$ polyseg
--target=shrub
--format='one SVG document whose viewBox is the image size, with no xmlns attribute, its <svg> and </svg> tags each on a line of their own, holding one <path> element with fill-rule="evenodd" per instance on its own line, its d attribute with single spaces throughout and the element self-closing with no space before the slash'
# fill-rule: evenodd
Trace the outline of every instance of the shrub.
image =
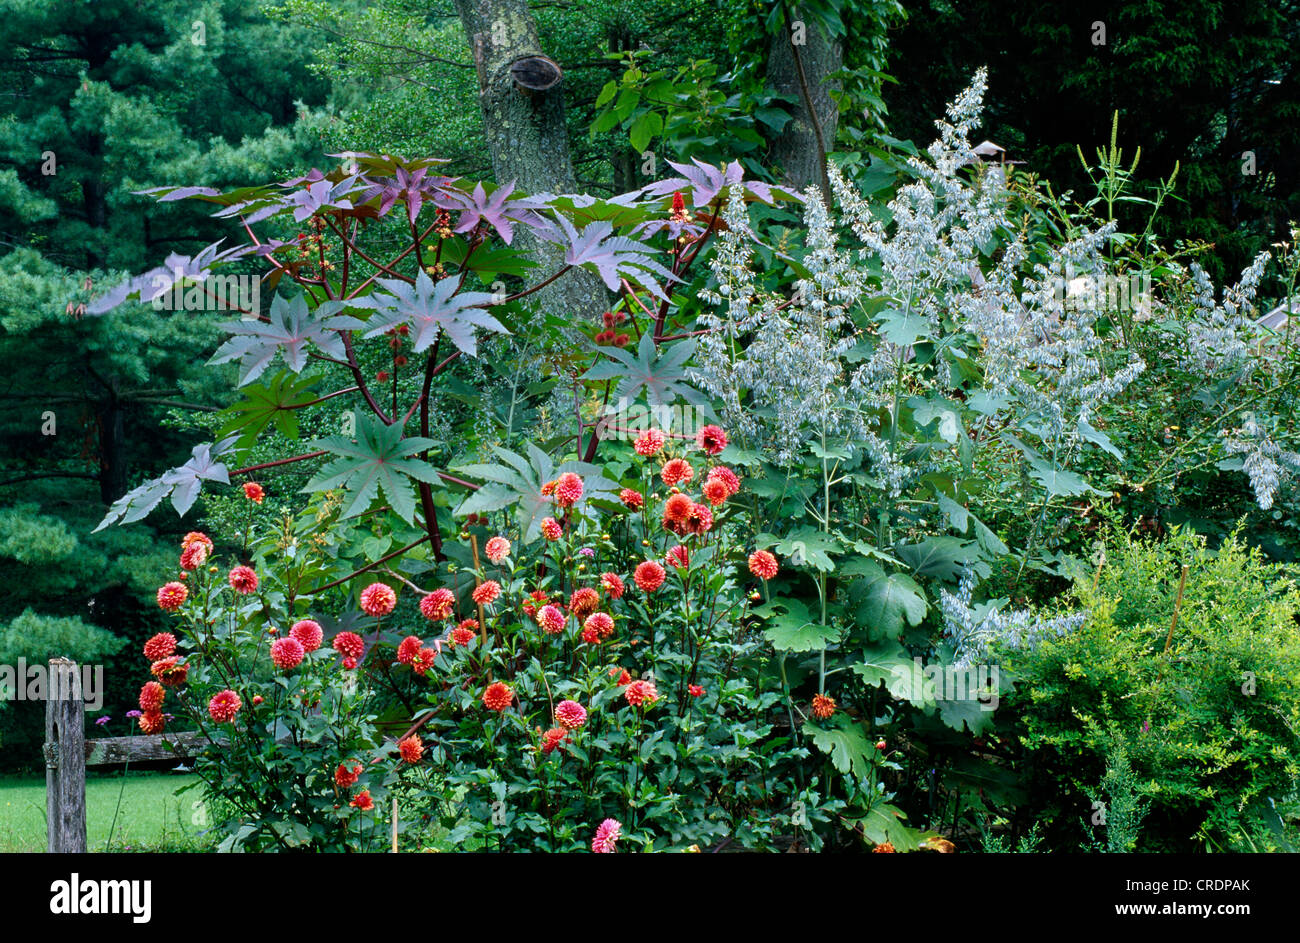
<svg viewBox="0 0 1300 943">
<path fill-rule="evenodd" d="M 1090 615 L 1077 631 L 1029 650 L 1002 650 L 1003 663 L 1016 677 L 1016 689 L 1008 704 L 1018 712 L 1020 738 L 1034 781 L 1031 795 L 1057 797 L 1053 826 L 1058 836 L 1083 817 L 1092 820 L 1092 800 L 1124 778 L 1124 755 L 1149 804 L 1137 850 L 1237 849 L 1278 846 L 1276 807 L 1294 806 L 1300 767 L 1300 689 L 1300 634 L 1296 633 L 1300 593 L 1285 571 L 1231 537 L 1216 553 L 1190 530 L 1173 529 L 1168 540 L 1157 543 L 1122 535 L 1109 549 L 1100 571 L 1080 578 L 1074 592 Z M 1181 567 L 1188 572 L 1178 605 Z"/>
</svg>

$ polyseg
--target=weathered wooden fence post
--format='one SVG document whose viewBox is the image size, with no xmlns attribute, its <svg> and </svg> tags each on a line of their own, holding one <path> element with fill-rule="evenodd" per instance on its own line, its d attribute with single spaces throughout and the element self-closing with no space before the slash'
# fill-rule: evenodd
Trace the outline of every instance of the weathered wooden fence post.
<svg viewBox="0 0 1300 943">
<path fill-rule="evenodd" d="M 46 705 L 46 739 L 44 750 L 47 774 L 46 816 L 47 820 L 47 851 L 53 853 L 84 853 L 87 849 L 85 794 L 85 777 L 86 761 L 84 731 L 84 702 L 78 666 L 67 658 L 50 658 Z"/>
</svg>

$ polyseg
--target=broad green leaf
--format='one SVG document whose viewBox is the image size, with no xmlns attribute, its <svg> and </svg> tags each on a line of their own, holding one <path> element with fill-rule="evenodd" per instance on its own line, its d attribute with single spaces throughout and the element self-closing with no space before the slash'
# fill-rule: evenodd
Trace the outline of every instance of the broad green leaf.
<svg viewBox="0 0 1300 943">
<path fill-rule="evenodd" d="M 963 568 L 974 563 L 979 558 L 975 542 L 951 536 L 935 536 L 914 544 L 900 545 L 895 548 L 896 555 L 911 567 L 916 577 L 933 578 L 954 581 L 960 578 Z"/>
<path fill-rule="evenodd" d="M 931 328 L 928 320 L 922 315 L 912 312 L 905 312 L 892 308 L 881 311 L 879 333 L 889 342 L 900 347 L 912 346 L 919 340 L 930 337 Z"/>
<path fill-rule="evenodd" d="M 1080 419 L 1077 424 L 1077 429 L 1080 436 L 1086 440 L 1096 445 L 1116 458 L 1122 460 L 1124 455 L 1112 442 L 1107 434 L 1092 427 L 1086 420 Z"/>
<path fill-rule="evenodd" d="M 930 710 L 934 707 L 933 692 L 927 691 L 923 670 L 918 668 L 916 662 L 901 645 L 894 641 L 886 641 L 870 646 L 863 652 L 862 661 L 853 665 L 852 670 L 871 688 L 883 682 L 890 695 L 895 699 L 908 702 L 919 708 Z"/>
<path fill-rule="evenodd" d="M 842 712 L 836 712 L 829 727 L 823 727 L 809 721 L 804 724 L 803 731 L 823 753 L 828 754 L 834 767 L 840 772 L 861 781 L 868 777 L 872 758 L 876 752 L 874 744 L 870 742 L 863 726 Z"/>
<path fill-rule="evenodd" d="M 222 415 L 229 417 L 218 433 L 222 437 L 237 434 L 237 446 L 250 447 L 268 426 L 273 424 L 278 432 L 287 438 L 296 440 L 298 436 L 297 410 L 316 398 L 309 390 L 321 380 L 316 374 L 296 378 L 288 371 L 280 371 L 267 385 L 256 384 L 243 389 L 245 399 L 223 410 Z"/>
<path fill-rule="evenodd" d="M 906 825 L 903 820 L 904 814 L 890 803 L 875 803 L 865 815 L 848 819 L 861 827 L 864 837 L 876 845 L 891 844 L 897 853 L 912 852 L 921 849 L 928 840 L 939 836 L 932 832 L 924 832 Z"/>
<path fill-rule="evenodd" d="M 304 293 L 289 299 L 276 294 L 268 313 L 268 321 L 249 319 L 219 325 L 234 336 L 221 345 L 208 362 L 212 365 L 238 359 L 241 364 L 239 385 L 243 386 L 260 377 L 277 353 L 282 353 L 290 370 L 296 374 L 301 372 L 306 365 L 307 345 L 311 343 L 328 355 L 342 360 L 346 356 L 339 330 L 357 327 L 362 323 L 348 317 L 338 317 L 342 302 L 327 302 L 318 306 L 315 312 L 309 310 Z"/>
<path fill-rule="evenodd" d="M 833 626 L 822 626 L 802 601 L 794 599 L 777 599 L 756 608 L 755 613 L 768 616 L 768 626 L 764 634 L 776 650 L 786 652 L 820 651 L 836 639 L 838 632 Z"/>
<path fill-rule="evenodd" d="M 832 572 L 836 567 L 829 554 L 841 552 L 842 547 L 837 539 L 813 528 L 804 528 L 779 541 L 776 546 L 776 552 L 789 559 L 790 563 L 795 566 L 810 565 L 823 572 Z"/>
<path fill-rule="evenodd" d="M 436 485 L 440 483 L 437 472 L 427 463 L 411 457 L 438 444 L 433 440 L 420 437 L 404 437 L 400 424 L 386 425 L 373 417 L 360 417 L 357 422 L 356 439 L 335 436 L 320 440 L 314 445 L 339 457 L 322 468 L 301 490 L 308 492 L 322 491 L 343 487 L 348 491 L 341 517 L 348 518 L 364 512 L 380 491 L 401 519 L 409 524 L 414 518 L 415 504 L 410 478 Z"/>
<path fill-rule="evenodd" d="M 909 577 L 900 573 L 887 574 L 875 561 L 866 561 L 862 568 L 864 575 L 850 585 L 850 602 L 855 610 L 857 622 L 868 630 L 873 639 L 898 638 L 904 630 L 904 624 L 917 625 L 924 619 L 927 607 L 923 590 Z"/>
</svg>

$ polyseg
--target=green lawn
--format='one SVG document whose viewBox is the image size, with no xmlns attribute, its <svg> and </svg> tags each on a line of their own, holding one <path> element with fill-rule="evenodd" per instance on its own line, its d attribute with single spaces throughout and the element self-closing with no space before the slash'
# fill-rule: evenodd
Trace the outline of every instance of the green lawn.
<svg viewBox="0 0 1300 943">
<path fill-rule="evenodd" d="M 131 773 L 124 778 L 120 775 L 90 778 L 87 782 L 87 811 L 88 851 L 104 851 L 112 827 L 112 851 L 162 851 L 203 850 L 205 840 L 194 820 L 201 810 L 193 805 L 201 799 L 196 789 L 178 796 L 177 790 L 195 781 L 195 777 L 160 773 Z M 46 851 L 45 806 L 45 782 L 43 777 L 0 778 L 0 852 L 42 852 Z M 113 827 L 115 808 L 118 819 Z"/>
</svg>

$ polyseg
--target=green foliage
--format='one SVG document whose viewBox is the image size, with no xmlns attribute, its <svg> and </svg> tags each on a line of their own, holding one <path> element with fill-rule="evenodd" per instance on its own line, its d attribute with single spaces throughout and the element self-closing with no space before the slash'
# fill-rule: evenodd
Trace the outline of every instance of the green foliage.
<svg viewBox="0 0 1300 943">
<path fill-rule="evenodd" d="M 1028 651 L 1005 651 L 1002 664 L 1017 677 L 1012 700 L 1028 767 L 1040 772 L 1031 792 L 1045 802 L 1056 833 L 1089 815 L 1090 796 L 1109 803 L 1118 823 L 1106 837 L 1110 850 L 1126 850 L 1136 839 L 1138 850 L 1189 850 L 1198 847 L 1243 849 L 1253 842 L 1270 844 L 1263 809 L 1292 801 L 1300 782 L 1299 754 L 1300 701 L 1294 681 L 1300 671 L 1300 643 L 1295 630 L 1300 594 L 1285 572 L 1231 538 L 1214 553 L 1191 531 L 1175 529 L 1162 544 L 1120 535 L 1109 548 L 1094 591 L 1088 576 L 1076 585 L 1077 600 L 1091 612 L 1087 623 L 1075 633 Z M 1145 826 L 1137 839 L 1138 808 L 1134 795 L 1146 794 Z M 1177 602 L 1179 577 L 1183 565 L 1189 570 L 1180 606 Z"/>
</svg>

